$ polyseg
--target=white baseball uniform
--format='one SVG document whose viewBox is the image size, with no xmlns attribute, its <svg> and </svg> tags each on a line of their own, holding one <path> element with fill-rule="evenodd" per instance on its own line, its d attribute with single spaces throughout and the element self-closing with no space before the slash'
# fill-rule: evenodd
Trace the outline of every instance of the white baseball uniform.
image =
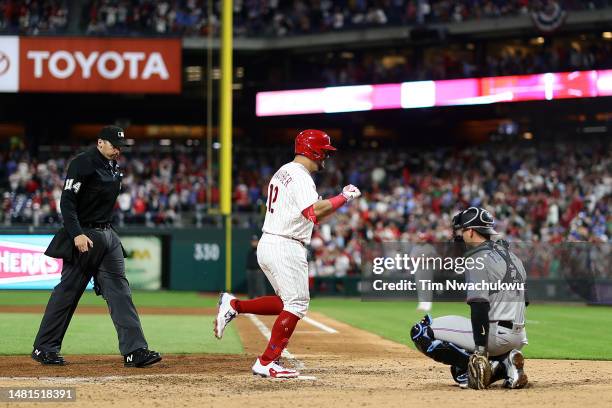
<svg viewBox="0 0 612 408">
<path fill-rule="evenodd" d="M 319 197 L 312 177 L 304 166 L 295 162 L 290 162 L 282 166 L 273 176 L 268 186 L 267 209 L 263 229 L 263 234 L 258 244 L 257 253 L 258 262 L 277 294 L 283 301 L 285 310 L 292 313 L 301 318 L 307 313 L 309 301 L 307 252 L 305 245 L 310 243 L 314 223 L 302 215 L 302 211 L 318 201 Z"/>
</svg>

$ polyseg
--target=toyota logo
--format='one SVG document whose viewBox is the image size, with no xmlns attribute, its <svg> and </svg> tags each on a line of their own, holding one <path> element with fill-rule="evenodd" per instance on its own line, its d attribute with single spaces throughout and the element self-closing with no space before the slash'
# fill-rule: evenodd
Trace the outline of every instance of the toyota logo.
<svg viewBox="0 0 612 408">
<path fill-rule="evenodd" d="M 10 66 L 10 60 L 8 56 L 4 53 L 0 51 L 0 76 L 4 75 L 9 70 Z"/>
</svg>

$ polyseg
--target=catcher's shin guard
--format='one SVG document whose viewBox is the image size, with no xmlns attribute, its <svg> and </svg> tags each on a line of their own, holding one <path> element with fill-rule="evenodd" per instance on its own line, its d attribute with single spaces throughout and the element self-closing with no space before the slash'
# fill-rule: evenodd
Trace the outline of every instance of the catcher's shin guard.
<svg viewBox="0 0 612 408">
<path fill-rule="evenodd" d="M 463 371 L 467 370 L 469 355 L 466 351 L 452 343 L 435 339 L 433 331 L 430 326 L 431 322 L 431 318 L 427 316 L 421 322 L 412 327 L 411 332 L 411 337 L 417 349 L 427 356 L 438 362 L 449 365 L 455 366 Z"/>
</svg>

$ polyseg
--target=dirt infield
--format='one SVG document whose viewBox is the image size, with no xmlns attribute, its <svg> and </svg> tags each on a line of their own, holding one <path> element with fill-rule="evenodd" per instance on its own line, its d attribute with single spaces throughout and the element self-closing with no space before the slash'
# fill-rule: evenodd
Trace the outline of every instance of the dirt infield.
<svg viewBox="0 0 612 408">
<path fill-rule="evenodd" d="M 505 406 L 612 407 L 612 362 L 540 360 L 527 360 L 526 367 L 531 386 L 523 390 L 506 390 L 497 385 L 486 391 L 461 390 L 453 384 L 447 367 L 433 362 L 409 348 L 312 312 L 311 318 L 338 331 L 332 334 L 304 321 L 299 324 L 289 348 L 296 359 L 292 363 L 306 366 L 301 373 L 317 379 L 270 380 L 251 376 L 250 366 L 267 341 L 250 317 L 242 316 L 235 321 L 245 347 L 246 355 L 167 355 L 160 364 L 144 369 L 123 369 L 119 356 L 66 356 L 71 364 L 64 367 L 43 367 L 24 357 L 0 357 L 0 387 L 40 386 L 69 386 L 77 388 L 77 402 L 69 406 L 157 407 L 194 406 L 253 407 L 258 406 L 316 407 L 329 405 L 367 407 L 394 406 L 463 406 L 478 407 Z M 260 318 L 267 327 L 271 326 L 272 318 Z"/>
</svg>

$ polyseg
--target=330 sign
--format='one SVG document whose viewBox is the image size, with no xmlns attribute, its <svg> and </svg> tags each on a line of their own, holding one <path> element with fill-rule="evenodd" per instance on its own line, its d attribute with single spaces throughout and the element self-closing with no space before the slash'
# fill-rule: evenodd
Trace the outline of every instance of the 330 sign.
<svg viewBox="0 0 612 408">
<path fill-rule="evenodd" d="M 194 243 L 194 252 L 193 256 L 195 261 L 218 261 L 220 257 L 220 246 L 215 243 Z"/>
</svg>

